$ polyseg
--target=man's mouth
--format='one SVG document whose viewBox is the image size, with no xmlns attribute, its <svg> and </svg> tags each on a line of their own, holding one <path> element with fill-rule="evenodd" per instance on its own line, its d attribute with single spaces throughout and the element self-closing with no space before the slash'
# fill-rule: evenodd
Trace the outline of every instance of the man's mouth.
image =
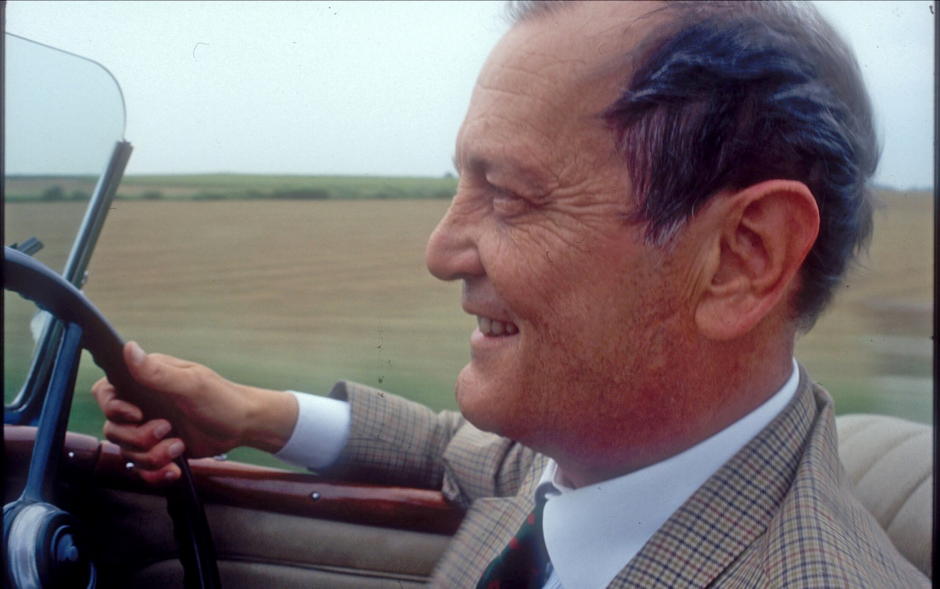
<svg viewBox="0 0 940 589">
<path fill-rule="evenodd" d="M 491 318 L 478 316 L 477 319 L 480 332 L 486 336 L 503 336 L 516 334 L 520 330 L 513 322 L 496 320 Z"/>
</svg>

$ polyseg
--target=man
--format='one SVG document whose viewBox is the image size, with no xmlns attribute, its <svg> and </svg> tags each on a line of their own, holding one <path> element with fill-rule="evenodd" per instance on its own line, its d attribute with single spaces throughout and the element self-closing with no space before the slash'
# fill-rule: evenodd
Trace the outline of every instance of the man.
<svg viewBox="0 0 940 589">
<path fill-rule="evenodd" d="M 128 346 L 124 354 L 134 376 L 163 395 L 170 419 L 148 420 L 103 380 L 94 391 L 107 417 L 106 437 L 121 444 L 151 482 L 179 476 L 170 460 L 187 448 L 193 457 L 219 453 L 238 445 L 254 446 L 317 469 L 357 479 L 439 488 L 468 514 L 434 576 L 437 587 L 474 587 L 537 504 L 544 503 L 544 543 L 550 563 L 533 571 L 532 586 L 597 587 L 891 587 L 924 586 L 928 583 L 902 558 L 853 495 L 837 457 L 831 400 L 793 361 L 794 336 L 813 324 L 853 256 L 871 234 L 871 208 L 866 186 L 878 160 L 869 104 L 853 56 L 811 8 L 777 4 L 535 3 L 516 4 L 516 23 L 493 51 L 481 73 L 457 142 L 458 193 L 427 246 L 427 267 L 441 280 L 463 280 L 463 309 L 479 318 L 471 340 L 471 361 L 459 374 L 455 391 L 461 414 L 434 414 L 424 407 L 350 383 L 339 383 L 328 400 L 234 384 L 203 367 Z"/>
</svg>

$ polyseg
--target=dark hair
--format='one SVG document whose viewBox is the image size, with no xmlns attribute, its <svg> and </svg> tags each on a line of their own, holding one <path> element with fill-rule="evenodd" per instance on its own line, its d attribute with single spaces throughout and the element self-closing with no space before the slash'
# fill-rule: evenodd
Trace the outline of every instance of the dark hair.
<svg viewBox="0 0 940 589">
<path fill-rule="evenodd" d="M 636 207 L 630 220 L 647 224 L 648 242 L 663 246 L 711 197 L 723 190 L 743 188 L 768 179 L 790 179 L 805 183 L 815 197 L 821 218 L 819 235 L 801 269 L 802 285 L 792 305 L 803 329 L 809 328 L 831 299 L 851 260 L 868 244 L 872 229 L 873 200 L 868 183 L 880 159 L 871 106 L 853 53 L 811 5 L 773 2 L 685 2 L 666 5 L 667 23 L 651 33 L 632 55 L 633 68 L 620 96 L 602 115 L 615 136 L 632 180 Z M 516 22 L 561 9 L 561 4 L 540 2 L 518 3 L 513 9 Z"/>
</svg>

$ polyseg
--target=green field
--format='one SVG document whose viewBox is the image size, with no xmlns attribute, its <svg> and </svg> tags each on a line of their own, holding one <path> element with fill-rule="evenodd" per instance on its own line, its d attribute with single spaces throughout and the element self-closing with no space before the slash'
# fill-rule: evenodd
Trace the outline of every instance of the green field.
<svg viewBox="0 0 940 589">
<path fill-rule="evenodd" d="M 337 378 L 353 379 L 419 400 L 437 409 L 454 408 L 453 381 L 468 358 L 468 338 L 475 322 L 460 310 L 460 284 L 443 284 L 430 277 L 424 265 L 424 243 L 449 203 L 438 198 L 343 200 L 190 200 L 181 197 L 116 201 L 91 264 L 86 292 L 126 339 L 136 339 L 147 351 L 158 351 L 205 363 L 228 378 L 262 386 L 325 393 Z M 932 206 L 929 194 L 907 195 L 885 193 L 870 259 L 846 283 L 835 306 L 798 345 L 798 357 L 835 396 L 839 412 L 870 411 L 895 414 L 925 422 L 931 422 Z M 23 326 L 32 312 L 28 304 L 7 298 L 5 398 L 23 375 L 16 359 L 30 354 Z M 81 210 L 80 202 L 8 202 L 5 209 L 7 228 L 21 222 L 48 223 L 51 236 L 58 221 Z M 80 375 L 71 429 L 99 435 L 102 421 L 87 389 L 101 373 L 86 361 Z M 132 178 L 127 189 L 156 190 L 142 178 Z M 169 180 L 158 189 L 171 195 L 175 184 Z M 237 453 L 238 459 L 258 459 L 254 453 Z"/>
<path fill-rule="evenodd" d="M 194 174 L 190 175 L 132 175 L 124 178 L 116 196 L 117 200 L 259 200 L 323 200 L 327 199 L 348 200 L 377 199 L 449 199 L 456 191 L 457 179 L 453 177 L 423 178 L 369 176 L 316 176 L 217 174 Z M 52 176 L 34 177 L 7 177 L 5 184 L 5 197 L 8 202 L 20 202 L 38 200 L 87 200 L 94 186 L 95 178 L 56 177 Z"/>
</svg>

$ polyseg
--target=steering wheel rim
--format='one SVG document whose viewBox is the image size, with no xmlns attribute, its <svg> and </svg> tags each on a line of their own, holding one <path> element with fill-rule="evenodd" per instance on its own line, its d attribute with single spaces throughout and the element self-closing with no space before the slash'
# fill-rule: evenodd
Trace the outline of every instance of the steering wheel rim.
<svg viewBox="0 0 940 589">
<path fill-rule="evenodd" d="M 151 392 L 134 380 L 123 360 L 123 341 L 111 325 L 82 292 L 46 266 L 26 254 L 5 245 L 3 272 L 4 288 L 32 301 L 55 318 L 80 328 L 81 346 L 91 354 L 96 364 L 103 369 L 109 380 L 127 400 L 139 406 L 147 417 L 151 418 L 159 414 Z M 221 586 L 211 534 L 192 474 L 185 456 L 175 459 L 183 475 L 166 489 L 169 513 L 172 517 L 187 589 L 217 589 Z M 50 436 L 63 435 L 68 419 L 59 419 L 60 432 L 49 432 Z"/>
</svg>

